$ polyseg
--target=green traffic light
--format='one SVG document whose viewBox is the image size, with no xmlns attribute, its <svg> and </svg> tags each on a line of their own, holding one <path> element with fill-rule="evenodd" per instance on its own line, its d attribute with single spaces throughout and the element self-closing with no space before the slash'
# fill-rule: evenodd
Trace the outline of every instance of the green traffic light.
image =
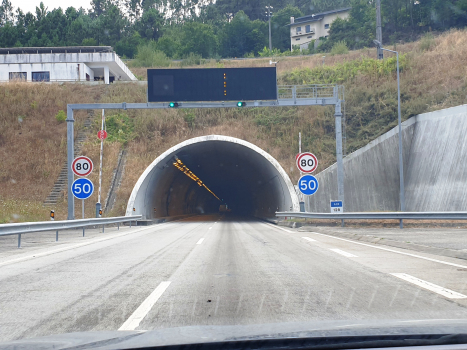
<svg viewBox="0 0 467 350">
<path fill-rule="evenodd" d="M 175 103 L 174 102 L 170 102 L 169 105 L 170 108 L 174 108 L 175 107 Z"/>
<path fill-rule="evenodd" d="M 238 102 L 237 105 L 238 107 L 242 107 L 246 105 L 246 103 L 244 102 Z"/>
</svg>

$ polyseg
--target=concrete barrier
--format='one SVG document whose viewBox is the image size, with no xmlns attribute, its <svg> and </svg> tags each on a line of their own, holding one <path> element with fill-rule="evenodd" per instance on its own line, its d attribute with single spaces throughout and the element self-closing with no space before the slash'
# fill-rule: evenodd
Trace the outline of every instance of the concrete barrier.
<svg viewBox="0 0 467 350">
<path fill-rule="evenodd" d="M 406 211 L 462 211 L 467 209 L 467 105 L 460 106 L 420 115 L 411 118 L 402 123 L 406 207 Z M 375 211 L 399 211 L 398 127 L 395 128 L 344 158 L 345 188 L 345 211 L 350 212 Z M 337 200 L 337 170 L 335 164 L 316 175 L 320 184 L 319 191 L 313 196 L 306 198 L 306 210 L 312 212 L 330 212 L 330 200 Z"/>
</svg>

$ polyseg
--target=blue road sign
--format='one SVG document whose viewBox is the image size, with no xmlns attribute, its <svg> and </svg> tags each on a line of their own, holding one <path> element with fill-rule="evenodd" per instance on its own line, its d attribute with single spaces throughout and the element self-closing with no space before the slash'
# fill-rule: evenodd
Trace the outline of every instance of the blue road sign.
<svg viewBox="0 0 467 350">
<path fill-rule="evenodd" d="M 331 213 L 342 213 L 343 211 L 343 202 L 341 201 L 331 201 L 330 204 Z"/>
<path fill-rule="evenodd" d="M 298 187 L 301 193 L 305 195 L 313 195 L 317 191 L 319 186 L 318 181 L 313 175 L 305 175 L 300 178 L 298 183 Z"/>
<path fill-rule="evenodd" d="M 76 180 L 75 180 L 72 185 L 72 192 L 74 196 L 78 199 L 82 199 L 83 200 L 89 198 L 92 194 L 94 189 L 94 185 L 93 184 L 89 179 L 85 178 L 80 178 Z"/>
</svg>

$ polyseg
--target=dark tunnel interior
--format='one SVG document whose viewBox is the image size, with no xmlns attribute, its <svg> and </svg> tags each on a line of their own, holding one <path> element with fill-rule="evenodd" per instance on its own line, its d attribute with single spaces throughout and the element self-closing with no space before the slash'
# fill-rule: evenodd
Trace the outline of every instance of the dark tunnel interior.
<svg viewBox="0 0 467 350">
<path fill-rule="evenodd" d="M 216 213 L 227 208 L 229 212 L 238 215 L 260 217 L 264 218 L 273 217 L 276 211 L 291 210 L 294 203 L 290 180 L 274 159 L 266 153 L 261 154 L 256 150 L 239 143 L 219 140 L 211 140 L 200 142 L 196 142 L 173 151 L 168 154 L 155 165 L 145 178 L 137 192 L 133 203 L 134 213 L 143 215 L 144 219 L 150 219 L 183 215 L 188 214 L 201 214 Z M 187 168 L 192 172 L 191 178 L 174 165 L 178 158 L 180 166 L 185 166 L 184 171 L 188 173 Z M 199 179 L 206 187 L 200 186 Z"/>
</svg>

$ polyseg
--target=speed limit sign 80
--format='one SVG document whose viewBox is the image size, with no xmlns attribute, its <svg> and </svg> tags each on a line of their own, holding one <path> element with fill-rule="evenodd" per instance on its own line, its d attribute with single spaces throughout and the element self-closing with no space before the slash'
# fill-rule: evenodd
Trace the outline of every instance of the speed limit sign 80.
<svg viewBox="0 0 467 350">
<path fill-rule="evenodd" d="M 72 170 L 77 176 L 81 176 L 81 177 L 89 175 L 92 172 L 93 168 L 93 164 L 90 158 L 84 156 L 80 156 L 76 158 L 75 158 L 72 164 Z"/>
<path fill-rule="evenodd" d="M 298 156 L 296 162 L 298 168 L 301 172 L 306 173 L 311 173 L 316 170 L 316 169 L 318 165 L 318 161 L 315 155 L 307 152 L 308 153 L 303 153 L 299 155 Z"/>
</svg>

